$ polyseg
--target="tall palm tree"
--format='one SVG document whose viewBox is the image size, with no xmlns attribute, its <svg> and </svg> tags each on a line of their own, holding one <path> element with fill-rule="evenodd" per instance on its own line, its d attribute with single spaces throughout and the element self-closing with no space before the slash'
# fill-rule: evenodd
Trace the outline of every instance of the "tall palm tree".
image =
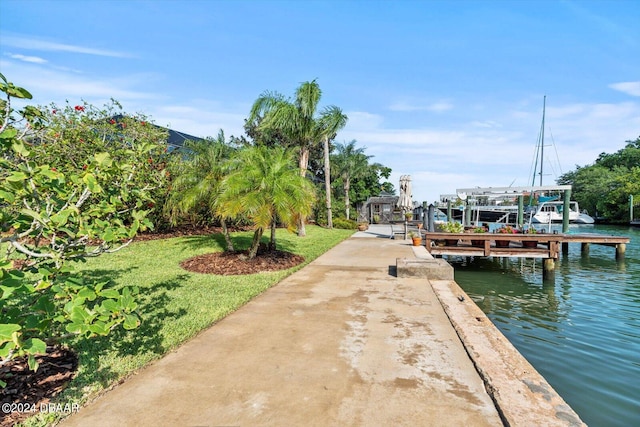
<svg viewBox="0 0 640 427">
<path fill-rule="evenodd" d="M 264 231 L 267 227 L 271 228 L 270 248 L 275 250 L 275 229 L 278 221 L 288 227 L 293 227 L 299 218 L 310 214 L 314 198 L 314 188 L 310 181 L 301 175 L 295 165 L 293 154 L 282 147 L 252 146 L 239 151 L 233 161 L 232 170 L 222 182 L 221 191 L 218 198 L 218 214 L 223 217 L 234 218 L 243 215 L 247 217 L 253 222 L 255 230 L 248 258 L 255 258 Z"/>
<path fill-rule="evenodd" d="M 234 151 L 225 141 L 224 133 L 221 129 L 217 138 L 197 141 L 187 141 L 181 157 L 176 157 L 170 168 L 173 174 L 172 185 L 172 190 L 165 204 L 165 209 L 174 225 L 178 217 L 192 214 L 194 209 L 203 204 L 211 214 L 219 219 L 221 224 L 228 251 L 234 251 L 234 247 L 230 236 L 225 218 L 216 215 L 217 205 L 217 195 L 220 190 L 220 185 L 227 171 L 225 165 Z"/>
<path fill-rule="evenodd" d="M 335 175 L 341 179 L 345 195 L 345 208 L 346 218 L 350 219 L 350 202 L 349 193 L 352 179 L 362 176 L 366 171 L 369 165 L 368 161 L 372 156 L 364 155 L 365 147 L 355 148 L 356 140 L 353 140 L 346 144 L 336 143 L 336 153 L 333 157 Z"/>
<path fill-rule="evenodd" d="M 346 125 L 348 118 L 338 107 L 332 106 L 325 108 L 319 120 L 319 132 L 323 142 L 324 164 L 325 186 L 327 218 L 327 225 L 329 229 L 333 228 L 332 217 L 331 194 L 331 182 L 330 151 L 329 142 L 334 139 L 338 131 Z"/>
<path fill-rule="evenodd" d="M 317 82 L 314 80 L 310 82 L 304 82 L 297 88 L 294 100 L 290 100 L 277 93 L 271 92 L 264 92 L 253 104 L 248 122 L 259 122 L 259 130 L 274 133 L 280 132 L 287 136 L 295 145 L 298 149 L 298 163 L 301 176 L 306 177 L 309 162 L 310 152 L 319 145 L 322 139 L 322 127 L 319 122 L 321 118 L 316 116 L 319 101 L 321 97 L 321 91 Z M 306 236 L 304 218 L 300 217 L 298 224 L 298 236 Z M 328 107 L 329 111 L 334 107 Z"/>
</svg>

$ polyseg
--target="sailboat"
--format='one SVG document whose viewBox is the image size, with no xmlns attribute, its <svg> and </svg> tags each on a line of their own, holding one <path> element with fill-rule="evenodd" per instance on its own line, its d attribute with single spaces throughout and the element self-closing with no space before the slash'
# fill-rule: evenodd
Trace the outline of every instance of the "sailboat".
<svg viewBox="0 0 640 427">
<path fill-rule="evenodd" d="M 536 208 L 531 205 L 533 197 L 538 164 L 540 169 L 539 174 L 539 187 L 543 186 L 544 149 L 546 101 L 546 95 L 543 99 L 543 110 L 541 128 L 536 153 L 535 165 L 533 173 L 531 187 L 530 209 L 532 214 L 531 222 L 546 224 L 563 222 L 563 211 L 565 208 L 565 201 L 559 200 L 559 196 L 554 196 L 538 195 L 538 204 Z M 570 223 L 587 224 L 592 224 L 596 221 L 585 211 L 580 211 L 579 204 L 575 201 L 569 201 L 569 214 L 568 218 Z"/>
<path fill-rule="evenodd" d="M 441 195 L 438 208 L 444 214 L 450 215 L 454 219 L 463 221 L 465 211 L 470 211 L 470 219 L 477 224 L 484 222 L 517 223 L 521 207 L 513 204 L 516 198 L 529 196 L 529 206 L 526 212 L 531 223 L 546 224 L 557 222 L 563 222 L 564 201 L 560 200 L 559 194 L 571 189 L 571 185 L 543 185 L 544 136 L 546 105 L 546 95 L 543 104 L 542 126 L 536 149 L 536 155 L 531 186 L 523 187 L 480 187 L 457 189 L 455 194 Z M 569 223 L 594 224 L 594 219 L 585 212 L 581 211 L 576 201 L 569 201 Z M 464 203 L 457 208 L 452 206 L 452 202 L 460 200 Z M 540 185 L 535 185 L 539 165 Z M 537 196 L 538 205 L 533 206 L 532 201 Z M 549 196 L 555 192 L 558 196 Z"/>
</svg>

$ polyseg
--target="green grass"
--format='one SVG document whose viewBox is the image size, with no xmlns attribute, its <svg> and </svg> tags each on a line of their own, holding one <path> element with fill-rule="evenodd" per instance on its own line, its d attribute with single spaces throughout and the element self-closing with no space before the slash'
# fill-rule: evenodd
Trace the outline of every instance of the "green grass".
<svg viewBox="0 0 640 427">
<path fill-rule="evenodd" d="M 307 226 L 307 237 L 301 238 L 280 228 L 277 232 L 277 248 L 295 253 L 305 257 L 305 263 L 292 269 L 244 276 L 221 276 L 191 273 L 179 267 L 180 262 L 197 255 L 222 250 L 223 240 L 221 235 L 194 236 L 134 243 L 121 251 L 92 259 L 77 267 L 85 279 L 111 279 L 116 287 L 137 286 L 140 291 L 136 298 L 143 324 L 137 329 L 129 332 L 119 328 L 107 337 L 92 339 L 78 338 L 68 344 L 79 353 L 79 366 L 77 375 L 55 402 L 65 403 L 77 403 L 81 405 L 121 379 L 170 351 L 237 309 L 267 289 L 313 260 L 352 234 L 353 230 L 328 230 L 313 226 Z M 233 239 L 238 249 L 248 248 L 252 233 L 236 233 Z M 51 424 L 57 415 L 31 417 L 26 424 L 31 426 Z"/>
</svg>

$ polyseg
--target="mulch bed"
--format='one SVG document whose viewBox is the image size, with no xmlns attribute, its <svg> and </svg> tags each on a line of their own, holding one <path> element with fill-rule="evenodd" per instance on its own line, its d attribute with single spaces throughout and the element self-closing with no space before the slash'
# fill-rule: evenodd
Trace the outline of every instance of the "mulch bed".
<svg viewBox="0 0 640 427">
<path fill-rule="evenodd" d="M 283 251 L 271 251 L 259 250 L 258 255 L 252 259 L 248 259 L 246 252 L 238 253 L 225 252 L 209 253 L 201 255 L 185 260 L 180 264 L 182 268 L 192 272 L 221 275 L 242 275 L 281 270 L 291 268 L 305 261 L 303 257 L 298 255 Z"/>
<path fill-rule="evenodd" d="M 0 368 L 0 379 L 8 384 L 4 388 L 0 388 L 0 403 L 2 407 L 0 411 L 0 427 L 9 427 L 37 413 L 50 402 L 50 399 L 62 391 L 74 375 L 78 364 L 77 354 L 67 349 L 61 348 L 49 348 L 46 355 L 36 356 L 40 366 L 36 372 L 28 370 L 26 357 L 17 358 L 10 361 Z"/>
</svg>

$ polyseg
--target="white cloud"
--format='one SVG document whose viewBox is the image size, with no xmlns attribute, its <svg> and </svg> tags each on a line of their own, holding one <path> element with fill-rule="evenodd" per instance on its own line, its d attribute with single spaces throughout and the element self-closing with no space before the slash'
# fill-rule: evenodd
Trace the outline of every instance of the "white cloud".
<svg viewBox="0 0 640 427">
<path fill-rule="evenodd" d="M 453 104 L 452 104 L 445 102 L 439 102 L 437 103 L 431 104 L 426 107 L 426 110 L 434 112 L 442 112 L 450 110 L 454 108 Z"/>
<path fill-rule="evenodd" d="M 613 89 L 627 94 L 633 96 L 640 96 L 640 80 L 635 82 L 623 82 L 611 84 L 608 86 Z"/>
<path fill-rule="evenodd" d="M 83 46 L 60 43 L 20 36 L 3 35 L 2 40 L 3 45 L 29 50 L 46 51 L 56 51 L 67 52 L 91 55 L 113 57 L 119 57 L 124 58 L 133 56 L 131 54 L 112 50 L 92 48 Z"/>
<path fill-rule="evenodd" d="M 11 80 L 17 85 L 25 88 L 33 94 L 34 98 L 33 102 L 37 104 L 47 104 L 51 102 L 60 103 L 66 100 L 77 102 L 82 99 L 95 104 L 101 104 L 112 98 L 122 101 L 159 99 L 157 95 L 139 90 L 141 84 L 154 78 L 149 74 L 107 78 L 93 77 L 58 69 L 46 69 L 27 63 L 0 60 L 0 67 L 7 78 Z"/>
<path fill-rule="evenodd" d="M 393 111 L 404 112 L 426 111 L 437 112 L 442 112 L 450 110 L 455 107 L 450 102 L 442 101 L 429 104 L 414 104 L 404 101 L 400 101 L 394 103 L 389 106 L 389 110 Z"/>
<path fill-rule="evenodd" d="M 107 78 L 83 75 L 68 70 L 52 69 L 45 69 L 21 62 L 0 60 L 0 67 L 7 78 L 17 85 L 25 88 L 33 94 L 34 99 L 27 103 L 34 104 L 47 105 L 51 103 L 64 104 L 67 100 L 73 104 L 84 100 L 96 106 L 103 106 L 112 98 L 117 100 L 122 104 L 124 111 L 131 113 L 140 112 L 148 116 L 159 126 L 168 126 L 175 130 L 201 137 L 216 136 L 220 129 L 224 129 L 226 136 L 241 136 L 244 132 L 243 125 L 250 106 L 242 104 L 227 106 L 215 101 L 196 99 L 186 100 L 181 98 L 178 104 L 173 102 L 168 96 L 141 89 L 147 83 L 161 79 L 153 74 L 138 74 L 114 76 Z M 371 123 L 371 117 L 367 118 L 367 114 L 360 114 L 361 123 Z M 20 100 L 15 100 L 16 108 L 28 102 Z"/>
<path fill-rule="evenodd" d="M 11 58 L 26 62 L 32 63 L 43 64 L 48 62 L 44 59 L 36 56 L 27 56 L 19 54 L 8 54 Z"/>
<path fill-rule="evenodd" d="M 340 142 L 355 139 L 358 145 L 367 147 L 366 154 L 374 156 L 373 160 L 393 169 L 391 181 L 397 188 L 399 175 L 408 174 L 413 178 L 414 201 L 434 201 L 442 194 L 454 193 L 455 189 L 482 186 L 529 185 L 531 180 L 531 167 L 541 119 L 541 104 L 518 100 L 477 109 L 471 101 L 457 99 L 455 114 L 447 113 L 446 102 L 429 104 L 433 107 L 442 104 L 436 120 L 427 124 L 420 122 L 411 114 L 390 113 L 385 116 L 384 111 L 346 111 L 350 121 L 336 139 Z M 50 68 L 6 56 L 0 63 L 3 73 L 16 84 L 30 90 L 38 104 L 61 103 L 67 99 L 72 103 L 84 100 L 98 106 L 112 98 L 121 101 L 126 112 L 145 112 L 156 124 L 197 136 L 215 136 L 222 127 L 227 137 L 243 135 L 243 125 L 253 99 L 243 99 L 231 105 L 206 99 L 187 99 L 164 88 L 164 77 L 153 73 L 98 76 Z M 547 105 L 547 142 L 555 141 L 556 147 L 548 150 L 548 156 L 555 157 L 556 149 L 562 166 L 556 169 L 556 175 L 544 179 L 550 184 L 559 174 L 593 162 L 601 152 L 614 152 L 623 147 L 626 140 L 635 139 L 640 133 L 640 101 L 619 103 L 578 103 L 559 105 Z M 625 86 L 626 90 L 635 90 L 633 86 Z M 408 102 L 404 108 L 410 112 Z M 421 107 L 426 111 L 428 104 Z"/>
<path fill-rule="evenodd" d="M 158 105 L 157 107 L 146 112 L 152 116 L 156 124 L 169 127 L 176 130 L 200 137 L 213 137 L 217 136 L 220 129 L 223 129 L 227 138 L 232 135 L 238 137 L 244 134 L 243 124 L 247 115 L 244 111 L 225 111 L 225 108 L 214 102 L 204 102 L 201 100 L 193 100 L 188 105 L 182 104 Z"/>
<path fill-rule="evenodd" d="M 378 128 L 383 122 L 383 117 L 380 115 L 367 112 L 357 111 L 348 111 L 344 113 L 348 116 L 347 128 L 361 129 L 365 128 Z"/>
<path fill-rule="evenodd" d="M 494 121 L 488 120 L 486 121 L 472 121 L 470 124 L 471 126 L 476 127 L 491 129 L 492 128 L 499 128 L 503 126 L 499 123 Z"/>
<path fill-rule="evenodd" d="M 364 117 L 376 117 L 372 121 L 357 120 L 348 124 L 337 138 L 347 140 L 356 139 L 359 146 L 367 147 L 366 153 L 374 156 L 373 160 L 393 169 L 390 181 L 397 187 L 399 177 L 407 173 L 413 177 L 414 201 L 432 201 L 438 199 L 439 194 L 453 193 L 457 187 L 529 185 L 532 178 L 534 158 L 541 119 L 539 107 L 532 104 L 526 109 L 514 100 L 514 110 L 495 109 L 487 116 L 474 121 L 460 122 L 458 118 L 443 114 L 437 125 L 426 128 L 392 128 L 384 125 L 388 122 L 383 115 L 360 113 Z M 640 103 L 625 102 L 621 103 L 579 103 L 547 107 L 546 121 L 545 182 L 551 184 L 562 174 L 574 169 L 576 165 L 592 164 L 601 152 L 614 152 L 623 147 L 626 140 L 635 139 L 640 132 Z M 466 114 L 470 117 L 477 115 L 476 111 Z"/>
</svg>

